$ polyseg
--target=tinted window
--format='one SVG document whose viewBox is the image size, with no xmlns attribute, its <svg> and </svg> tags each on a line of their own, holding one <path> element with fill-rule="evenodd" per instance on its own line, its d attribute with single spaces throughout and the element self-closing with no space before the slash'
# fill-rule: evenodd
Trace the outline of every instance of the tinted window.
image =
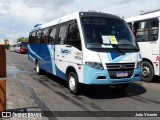
<svg viewBox="0 0 160 120">
<path fill-rule="evenodd" d="M 36 38 L 36 42 L 39 43 L 41 42 L 41 37 L 42 31 L 40 29 L 38 32 L 37 30 Z"/>
<path fill-rule="evenodd" d="M 69 27 L 67 39 L 74 40 L 80 39 L 79 38 L 79 32 L 78 27 L 76 23 L 72 23 L 74 24 L 70 24 Z"/>
<path fill-rule="evenodd" d="M 104 44 L 110 44 L 111 42 L 110 38 L 113 37 L 118 43 L 118 45 L 123 44 L 130 44 L 126 47 L 121 45 L 124 49 L 132 47 L 131 46 L 131 45 L 135 46 L 137 45 L 134 39 L 134 37 L 131 30 L 127 24 L 126 23 L 126 22 L 120 19 L 97 17 L 89 17 L 85 18 L 81 18 L 82 22 L 83 31 L 86 43 L 89 44 L 95 45 L 95 44 L 99 45 Z"/>
<path fill-rule="evenodd" d="M 128 23 L 128 24 L 132 31 L 133 28 L 131 27 L 133 27 L 132 24 L 133 23 Z"/>
<path fill-rule="evenodd" d="M 48 29 L 44 29 L 42 32 L 42 38 L 41 43 L 48 43 L 49 41 L 48 35 L 49 31 Z"/>
<path fill-rule="evenodd" d="M 21 45 L 22 48 L 27 49 L 27 42 L 22 42 Z"/>
<path fill-rule="evenodd" d="M 29 43 L 36 43 L 36 32 L 32 32 L 30 35 Z"/>
<path fill-rule="evenodd" d="M 141 42 L 150 41 L 154 41 L 158 39 L 158 28 L 159 30 L 158 25 L 158 19 L 149 19 L 151 20 L 147 20 L 136 22 L 134 24 L 134 34 L 136 38 L 137 41 Z"/>
<path fill-rule="evenodd" d="M 76 23 L 73 23 L 69 25 L 67 39 L 65 43 L 68 44 L 72 45 L 80 49 L 81 49 L 81 43 L 80 38 L 79 31 L 78 27 Z"/>
<path fill-rule="evenodd" d="M 159 24 L 158 19 L 153 19 L 152 21 L 151 19 L 151 23 L 150 34 L 150 39 L 153 40 L 157 40 L 158 38 L 158 30 L 159 32 L 158 28 L 159 30 L 158 25 L 159 27 L 158 22 Z"/>
<path fill-rule="evenodd" d="M 67 26 L 68 25 L 63 25 L 65 26 L 61 26 L 59 32 L 59 42 L 57 43 L 63 44 L 66 38 Z"/>
<path fill-rule="evenodd" d="M 51 29 L 50 36 L 50 43 L 55 43 L 56 37 L 56 28 L 52 28 L 54 29 Z"/>
</svg>

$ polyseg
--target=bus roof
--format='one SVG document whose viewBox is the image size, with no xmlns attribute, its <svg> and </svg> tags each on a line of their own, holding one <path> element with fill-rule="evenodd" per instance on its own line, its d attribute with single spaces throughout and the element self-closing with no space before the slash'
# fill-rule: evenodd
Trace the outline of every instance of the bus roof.
<svg viewBox="0 0 160 120">
<path fill-rule="evenodd" d="M 143 20 L 153 18 L 160 17 L 160 11 L 152 13 L 142 15 L 129 18 L 125 19 L 126 22 L 131 22 Z"/>
<path fill-rule="evenodd" d="M 82 12 L 78 11 L 78 12 L 73 13 L 57 19 L 52 21 L 38 26 L 31 30 L 34 31 L 48 27 L 59 24 L 65 22 L 70 21 L 68 20 L 78 19 L 80 15 L 81 16 L 93 16 L 102 17 L 106 17 L 118 19 L 122 19 L 120 17 L 113 15 L 105 13 L 97 12 Z"/>
</svg>

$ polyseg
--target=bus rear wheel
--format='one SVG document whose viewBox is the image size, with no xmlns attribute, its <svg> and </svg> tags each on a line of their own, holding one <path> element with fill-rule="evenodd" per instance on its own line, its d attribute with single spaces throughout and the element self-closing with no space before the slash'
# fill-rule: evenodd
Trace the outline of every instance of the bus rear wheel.
<svg viewBox="0 0 160 120">
<path fill-rule="evenodd" d="M 74 72 L 70 72 L 68 75 L 68 87 L 71 93 L 75 95 L 77 95 L 79 92 L 79 88 L 80 90 L 79 86 L 78 77 Z"/>
<path fill-rule="evenodd" d="M 153 67 L 149 62 L 145 61 L 143 61 L 142 64 L 142 80 L 146 82 L 149 82 L 153 79 L 154 75 L 154 71 Z"/>
<path fill-rule="evenodd" d="M 43 74 L 42 73 L 42 68 L 41 70 L 40 65 L 38 61 L 36 63 L 36 73 L 39 75 Z"/>
</svg>

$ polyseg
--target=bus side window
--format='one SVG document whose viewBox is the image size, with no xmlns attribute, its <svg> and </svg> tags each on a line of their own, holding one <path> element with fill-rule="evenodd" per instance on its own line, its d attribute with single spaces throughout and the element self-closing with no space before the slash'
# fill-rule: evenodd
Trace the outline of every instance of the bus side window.
<svg viewBox="0 0 160 120">
<path fill-rule="evenodd" d="M 140 42 L 141 40 L 141 42 L 148 41 L 149 37 L 149 25 L 147 20 L 145 21 L 135 22 L 134 25 L 134 34 L 136 38 L 136 40 Z"/>
<path fill-rule="evenodd" d="M 67 39 L 65 42 L 67 44 L 73 45 L 74 46 L 81 50 L 81 43 L 79 31 L 77 23 L 73 23 L 69 25 Z"/>
<path fill-rule="evenodd" d="M 132 31 L 133 29 L 133 27 L 131 22 L 127 24 L 129 25 L 127 26 L 129 26 Z"/>
<path fill-rule="evenodd" d="M 29 43 L 36 43 L 36 32 L 32 32 L 31 34 L 30 32 Z"/>
<path fill-rule="evenodd" d="M 134 31 L 137 41 L 140 41 L 138 42 L 143 41 L 141 42 L 148 41 L 156 41 L 158 38 L 158 29 L 159 31 L 158 24 L 158 19 L 154 18 L 155 19 L 151 19 L 137 22 L 134 23 Z"/>
<path fill-rule="evenodd" d="M 49 39 L 48 36 L 49 32 L 48 28 L 47 28 L 43 30 L 42 33 L 42 38 L 41 43 L 45 43 L 43 44 L 49 43 Z"/>
<path fill-rule="evenodd" d="M 69 27 L 67 39 L 74 40 L 80 40 L 79 31 L 78 27 L 76 23 L 72 23 L 74 24 L 70 24 Z"/>
<path fill-rule="evenodd" d="M 158 39 L 158 29 L 159 31 L 158 23 L 158 19 L 153 19 L 151 22 L 151 26 L 150 31 L 151 29 L 150 34 L 150 39 L 153 40 L 153 41 Z"/>
<path fill-rule="evenodd" d="M 52 28 L 54 29 L 51 29 L 49 37 L 49 43 L 54 44 L 56 40 L 56 28 Z"/>
<path fill-rule="evenodd" d="M 63 44 L 66 39 L 67 27 L 67 25 L 62 25 L 64 26 L 60 26 L 59 34 L 58 41 L 59 44 Z"/>
<path fill-rule="evenodd" d="M 36 43 L 41 43 L 41 40 L 42 30 L 38 30 L 40 31 L 37 31 L 36 38 Z"/>
<path fill-rule="evenodd" d="M 31 43 L 32 35 L 32 33 L 30 33 L 29 36 L 29 43 Z"/>
</svg>

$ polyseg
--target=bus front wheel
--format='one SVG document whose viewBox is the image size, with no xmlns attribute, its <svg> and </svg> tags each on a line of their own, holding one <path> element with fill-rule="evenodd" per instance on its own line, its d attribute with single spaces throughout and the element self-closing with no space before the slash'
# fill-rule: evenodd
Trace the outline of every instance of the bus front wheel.
<svg viewBox="0 0 160 120">
<path fill-rule="evenodd" d="M 79 88 L 78 77 L 74 72 L 70 72 L 68 75 L 68 87 L 71 93 L 75 95 L 79 93 Z"/>
<path fill-rule="evenodd" d="M 154 75 L 154 71 L 153 67 L 149 62 L 145 61 L 143 61 L 142 64 L 142 80 L 146 82 L 149 82 L 153 79 Z"/>
</svg>

